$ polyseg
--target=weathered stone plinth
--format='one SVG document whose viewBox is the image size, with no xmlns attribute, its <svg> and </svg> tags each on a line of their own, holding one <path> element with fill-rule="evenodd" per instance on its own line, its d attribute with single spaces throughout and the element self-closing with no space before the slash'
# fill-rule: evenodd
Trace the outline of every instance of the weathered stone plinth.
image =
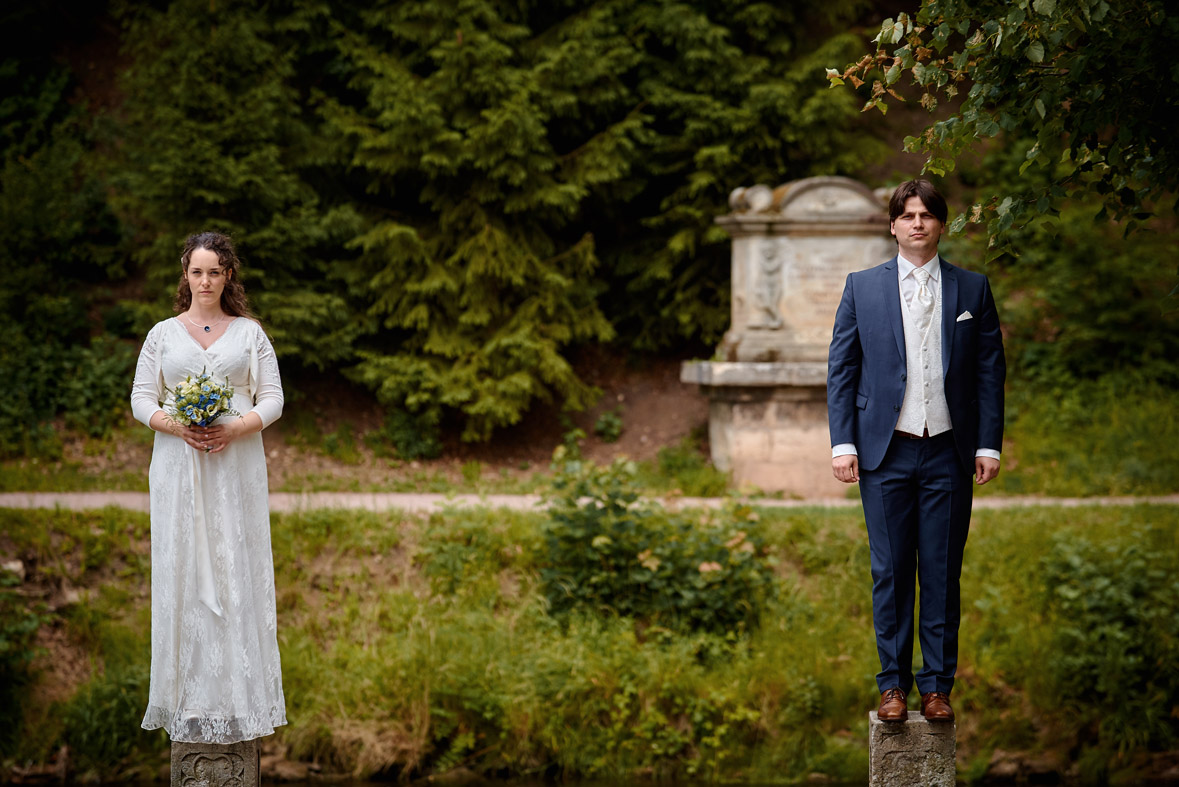
<svg viewBox="0 0 1179 787">
<path fill-rule="evenodd" d="M 256 740 L 224 745 L 173 742 L 171 749 L 171 787 L 257 787 L 260 783 L 260 742 Z"/>
<path fill-rule="evenodd" d="M 882 722 L 878 720 L 876 711 L 869 713 L 869 736 L 870 764 L 869 787 L 954 787 L 956 780 L 956 725 L 952 722 L 929 722 L 918 712 L 909 710 L 907 722 Z"/>
<path fill-rule="evenodd" d="M 763 490 L 787 490 L 806 497 L 838 497 L 846 493 L 847 487 L 833 478 L 830 468 L 830 445 L 825 394 L 826 365 L 821 363 L 698 362 L 683 364 L 681 382 L 700 385 L 710 396 L 709 437 L 713 464 L 720 470 L 731 473 L 738 483 L 751 484 Z"/>
</svg>

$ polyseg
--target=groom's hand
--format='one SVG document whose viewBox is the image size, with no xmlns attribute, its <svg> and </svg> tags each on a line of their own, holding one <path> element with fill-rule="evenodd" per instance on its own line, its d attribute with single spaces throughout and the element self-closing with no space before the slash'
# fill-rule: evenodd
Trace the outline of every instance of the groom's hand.
<svg viewBox="0 0 1179 787">
<path fill-rule="evenodd" d="M 835 478 L 840 481 L 846 483 L 853 483 L 859 481 L 858 455 L 849 454 L 836 457 L 832 461 L 832 467 Z"/>
<path fill-rule="evenodd" d="M 990 457 L 984 457 L 980 456 L 975 458 L 975 469 L 976 481 L 978 485 L 982 485 L 995 478 L 999 472 L 1000 462 Z"/>
</svg>

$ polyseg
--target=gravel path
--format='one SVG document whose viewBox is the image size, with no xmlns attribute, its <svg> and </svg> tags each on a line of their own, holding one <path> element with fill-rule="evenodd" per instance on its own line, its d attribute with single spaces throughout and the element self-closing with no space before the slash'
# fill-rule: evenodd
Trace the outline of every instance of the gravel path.
<svg viewBox="0 0 1179 787">
<path fill-rule="evenodd" d="M 482 507 L 533 510 L 543 505 L 538 495 L 505 495 L 325 492 L 321 493 L 270 493 L 271 511 L 292 512 L 319 509 L 356 509 L 374 511 L 397 510 L 417 512 L 428 512 L 457 507 Z M 149 499 L 147 493 L 127 492 L 11 492 L 0 494 L 0 508 L 88 510 L 110 506 L 145 512 L 149 511 Z M 1179 493 L 1166 496 L 1065 498 L 1019 496 L 974 498 L 974 509 L 993 509 L 1042 506 L 1072 507 L 1089 505 L 1118 506 L 1141 504 L 1179 505 Z M 754 498 L 741 501 L 765 508 L 859 508 L 859 500 L 832 498 L 785 500 Z M 726 502 L 725 498 L 676 497 L 660 500 L 670 509 L 718 507 Z"/>
</svg>

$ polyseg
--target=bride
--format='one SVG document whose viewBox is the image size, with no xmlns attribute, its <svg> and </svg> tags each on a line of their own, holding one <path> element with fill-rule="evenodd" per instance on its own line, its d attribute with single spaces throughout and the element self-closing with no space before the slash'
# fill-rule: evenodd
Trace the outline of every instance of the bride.
<svg viewBox="0 0 1179 787">
<path fill-rule="evenodd" d="M 149 331 L 139 356 L 131 398 L 134 416 L 156 432 L 150 469 L 152 638 L 149 700 L 142 726 L 146 729 L 164 728 L 174 742 L 226 744 L 262 737 L 286 722 L 277 637 L 274 577 L 269 528 L 267 473 L 261 431 L 281 415 L 283 395 L 275 352 L 260 325 L 250 315 L 239 275 L 240 263 L 228 236 L 206 231 L 187 238 L 182 256 L 175 317 L 160 321 Z M 164 412 L 178 383 L 205 372 L 235 389 L 231 405 L 241 416 L 223 415 L 206 428 L 181 425 Z"/>
</svg>

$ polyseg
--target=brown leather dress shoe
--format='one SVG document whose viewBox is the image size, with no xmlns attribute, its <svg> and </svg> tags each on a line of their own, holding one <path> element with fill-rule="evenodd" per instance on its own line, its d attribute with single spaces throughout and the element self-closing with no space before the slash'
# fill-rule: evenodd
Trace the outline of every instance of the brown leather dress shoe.
<svg viewBox="0 0 1179 787">
<path fill-rule="evenodd" d="M 887 722 L 906 721 L 908 716 L 905 692 L 898 687 L 894 687 L 882 692 L 878 712 L 878 720 Z"/>
<path fill-rule="evenodd" d="M 922 715 L 929 721 L 953 721 L 955 717 L 947 692 L 934 692 L 922 693 Z"/>
</svg>

